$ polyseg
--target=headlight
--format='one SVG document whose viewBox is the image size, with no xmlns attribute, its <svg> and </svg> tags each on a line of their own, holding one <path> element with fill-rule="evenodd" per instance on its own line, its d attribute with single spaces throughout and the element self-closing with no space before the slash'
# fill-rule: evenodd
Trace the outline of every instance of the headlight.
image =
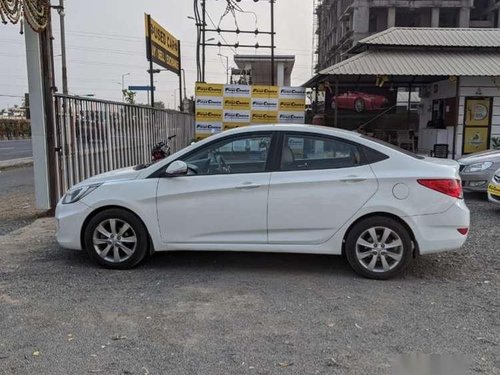
<svg viewBox="0 0 500 375">
<path fill-rule="evenodd" d="M 463 169 L 463 173 L 474 173 L 483 171 L 491 167 L 494 163 L 492 162 L 486 161 L 488 162 L 477 163 L 466 166 L 464 170 Z"/>
<path fill-rule="evenodd" d="M 103 184 L 91 184 L 93 185 L 88 185 L 80 187 L 70 189 L 65 195 L 62 200 L 63 205 L 64 204 L 69 204 L 74 203 L 78 201 L 89 194 Z"/>
</svg>

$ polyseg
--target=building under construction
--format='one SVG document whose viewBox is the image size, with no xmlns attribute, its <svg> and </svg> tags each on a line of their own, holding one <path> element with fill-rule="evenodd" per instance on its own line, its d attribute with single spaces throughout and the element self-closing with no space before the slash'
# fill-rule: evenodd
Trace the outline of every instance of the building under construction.
<svg viewBox="0 0 500 375">
<path fill-rule="evenodd" d="M 322 70 L 349 57 L 348 51 L 360 40 L 370 35 L 392 27 L 420 27 L 477 28 L 500 28 L 500 0 L 325 0 L 317 1 L 315 26 L 317 25 L 315 39 L 317 43 L 316 71 Z"/>
</svg>

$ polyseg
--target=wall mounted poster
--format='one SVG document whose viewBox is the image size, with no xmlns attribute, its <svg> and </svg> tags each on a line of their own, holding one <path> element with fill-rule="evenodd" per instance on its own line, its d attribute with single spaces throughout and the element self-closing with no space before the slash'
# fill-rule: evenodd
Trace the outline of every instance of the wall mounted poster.
<svg viewBox="0 0 500 375">
<path fill-rule="evenodd" d="M 463 154 L 467 154 L 482 151 L 488 150 L 490 145 L 490 136 L 492 104 L 492 98 L 466 98 L 465 103 L 464 123 L 463 144 Z"/>
<path fill-rule="evenodd" d="M 233 84 L 227 85 L 217 84 L 197 83 L 195 91 L 196 99 L 196 139 L 202 139 L 225 130 L 255 124 L 292 123 L 305 123 L 305 88 L 299 87 L 285 87 L 254 85 L 237 85 Z"/>
</svg>

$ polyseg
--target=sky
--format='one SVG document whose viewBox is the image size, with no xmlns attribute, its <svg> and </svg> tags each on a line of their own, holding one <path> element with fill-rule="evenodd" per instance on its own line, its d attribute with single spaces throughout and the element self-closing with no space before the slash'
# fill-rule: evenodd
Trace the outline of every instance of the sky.
<svg viewBox="0 0 500 375">
<path fill-rule="evenodd" d="M 186 71 L 187 91 L 188 96 L 193 94 L 196 77 L 195 49 L 196 33 L 194 21 L 187 17 L 193 15 L 193 0 L 65 0 L 66 37 L 69 91 L 76 96 L 92 94 L 101 99 L 121 100 L 121 88 L 122 74 L 131 73 L 125 77 L 125 85 L 149 85 L 149 77 L 146 71 L 149 67 L 146 58 L 144 13 L 149 13 L 153 18 L 181 41 L 182 63 Z M 313 0 L 276 0 L 275 21 L 277 54 L 296 55 L 296 61 L 292 77 L 292 85 L 299 85 L 311 78 Z M 24 37 L 19 34 L 19 25 L 0 25 L 0 109 L 22 103 L 21 98 L 28 89 Z M 269 54 L 269 50 L 240 48 L 236 51 L 228 48 L 207 47 L 207 82 L 226 82 L 226 58 L 218 57 L 218 53 L 229 56 L 229 65 L 234 67 L 233 54 Z M 270 31 L 270 19 L 269 2 L 264 0 L 258 2 L 243 0 L 239 4 L 244 9 L 255 13 L 238 13 L 236 21 L 240 29 L 258 29 L 264 31 Z M 156 101 L 164 101 L 168 107 L 174 108 L 174 100 L 179 94 L 177 76 L 169 71 L 155 75 Z M 56 84 L 62 92 L 61 78 L 59 18 L 54 10 L 53 24 Z M 224 34 L 227 43 L 254 44 L 258 41 L 261 45 L 270 44 L 269 36 L 239 36 Z M 207 12 L 217 26 L 226 6 L 226 0 L 207 0 Z M 221 28 L 235 28 L 235 19 L 229 14 L 220 23 Z M 147 103 L 146 93 L 139 93 L 137 102 Z M 207 34 L 207 38 L 214 37 L 216 41 L 225 42 L 217 33 Z M 55 5 L 58 0 L 51 0 Z M 212 21 L 208 19 L 209 28 Z"/>
</svg>

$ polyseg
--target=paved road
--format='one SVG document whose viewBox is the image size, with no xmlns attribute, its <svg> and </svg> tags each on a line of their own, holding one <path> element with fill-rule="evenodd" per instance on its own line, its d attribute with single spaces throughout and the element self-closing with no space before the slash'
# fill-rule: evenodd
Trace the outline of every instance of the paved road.
<svg viewBox="0 0 500 375">
<path fill-rule="evenodd" d="M 422 257 L 412 263 L 405 276 L 383 282 L 363 279 L 354 274 L 342 257 L 310 255 L 231 253 L 200 253 L 180 252 L 155 255 L 138 268 L 130 271 L 114 271 L 101 268 L 92 263 L 84 253 L 59 249 L 54 240 L 54 223 L 52 219 L 44 219 L 0 239 L 0 374 L 19 375 L 99 374 L 114 375 L 135 374 L 272 375 L 353 374 L 388 375 L 393 359 L 405 353 L 455 354 L 467 361 L 471 372 L 489 375 L 500 374 L 500 317 L 498 313 L 500 305 L 500 233 L 498 229 L 500 209 L 488 203 L 480 196 L 467 196 L 467 202 L 472 212 L 472 231 L 466 246 L 458 251 Z M 414 371 L 410 373 L 461 374 L 453 371 Z"/>
<path fill-rule="evenodd" d="M 0 199 L 4 199 L 13 192 L 18 192 L 22 191 L 28 194 L 32 194 L 34 191 L 34 174 L 33 167 L 27 167 L 23 168 L 19 168 L 11 169 L 0 171 Z"/>
<path fill-rule="evenodd" d="M 32 155 L 32 149 L 31 140 L 13 140 L 9 141 L 0 141 L 0 161 L 6 160 L 22 158 L 31 157 Z"/>
</svg>

